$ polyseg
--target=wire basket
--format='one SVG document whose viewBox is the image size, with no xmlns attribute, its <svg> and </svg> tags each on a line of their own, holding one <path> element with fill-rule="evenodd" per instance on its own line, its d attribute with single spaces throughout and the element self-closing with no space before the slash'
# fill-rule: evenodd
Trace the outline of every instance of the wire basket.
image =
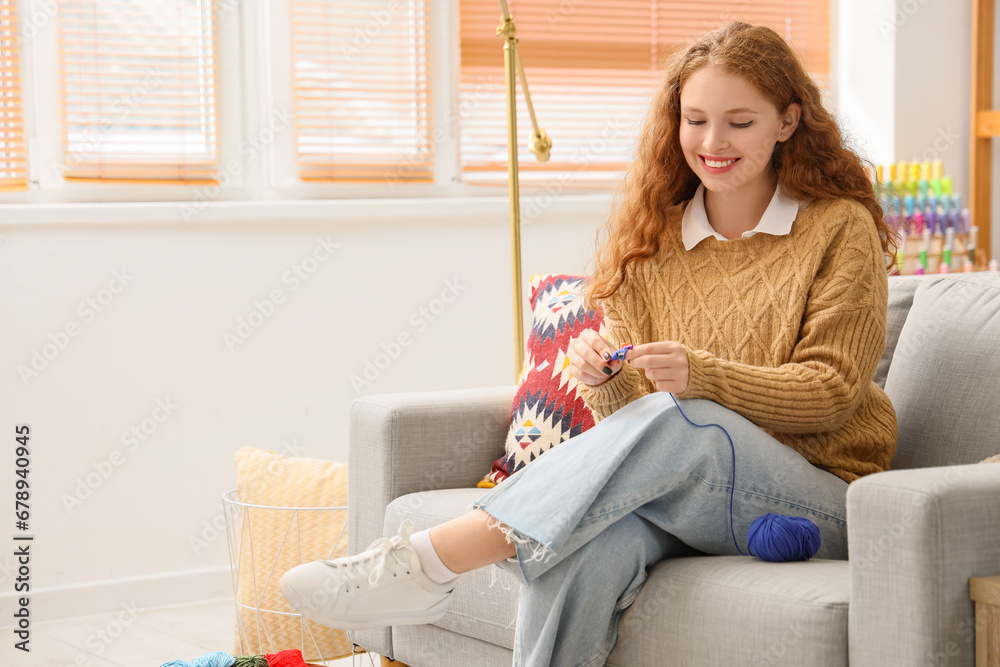
<svg viewBox="0 0 1000 667">
<path fill-rule="evenodd" d="M 278 587 L 278 581 L 287 570 L 301 563 L 347 556 L 347 507 L 285 507 L 249 504 L 240 501 L 236 489 L 223 495 L 228 540 L 237 616 L 234 652 L 239 655 L 263 655 L 289 649 L 300 649 L 305 660 L 324 662 L 353 655 L 354 651 L 345 631 L 325 627 L 303 617 L 289 605 Z"/>
</svg>

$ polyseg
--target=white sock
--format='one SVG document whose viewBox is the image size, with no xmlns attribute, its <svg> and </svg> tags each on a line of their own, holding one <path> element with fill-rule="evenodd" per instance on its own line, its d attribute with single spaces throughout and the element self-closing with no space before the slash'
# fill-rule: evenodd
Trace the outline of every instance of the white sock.
<svg viewBox="0 0 1000 667">
<path fill-rule="evenodd" d="M 459 575 L 448 568 L 440 559 L 430 539 L 428 530 L 413 533 L 410 537 L 410 542 L 419 559 L 422 570 L 435 583 L 444 584 L 456 579 Z"/>
</svg>

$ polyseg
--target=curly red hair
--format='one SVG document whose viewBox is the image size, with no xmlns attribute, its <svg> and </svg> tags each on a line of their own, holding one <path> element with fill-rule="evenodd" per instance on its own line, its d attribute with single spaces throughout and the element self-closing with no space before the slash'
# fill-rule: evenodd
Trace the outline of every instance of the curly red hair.
<svg viewBox="0 0 1000 667">
<path fill-rule="evenodd" d="M 820 89 L 806 72 L 798 56 L 778 33 L 767 27 L 734 22 L 705 35 L 666 62 L 658 91 L 654 95 L 636 144 L 635 156 L 616 193 L 613 212 L 598 234 L 598 247 L 585 298 L 590 308 L 597 307 L 597 301 L 615 293 L 626 280 L 629 264 L 656 255 L 666 222 L 665 209 L 692 198 L 700 182 L 685 160 L 679 140 L 681 90 L 692 73 L 709 64 L 727 73 L 743 76 L 770 100 L 781 114 L 795 101 L 803 108 L 798 126 L 789 139 L 777 144 L 771 158 L 778 180 L 789 195 L 800 200 L 855 199 L 869 211 L 880 234 L 882 249 L 891 263 L 901 238 L 886 224 L 866 168 L 869 164 L 846 145 L 834 117 L 822 106 Z"/>
</svg>

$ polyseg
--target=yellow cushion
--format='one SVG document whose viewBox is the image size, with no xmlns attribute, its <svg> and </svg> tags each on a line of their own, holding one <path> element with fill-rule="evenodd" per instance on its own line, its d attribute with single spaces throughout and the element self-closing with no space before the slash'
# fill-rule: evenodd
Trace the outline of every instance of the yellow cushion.
<svg viewBox="0 0 1000 667">
<path fill-rule="evenodd" d="M 278 581 L 287 570 L 301 563 L 347 555 L 347 464 L 311 459 L 286 457 L 267 450 L 242 448 L 235 455 L 239 503 L 284 508 L 344 508 L 316 510 L 271 509 L 236 507 L 233 513 L 236 521 L 232 554 L 238 572 L 236 593 L 238 613 L 234 654 L 268 654 L 289 649 L 301 649 L 305 660 L 326 660 L 351 655 L 351 644 L 344 631 L 327 628 L 299 617 L 280 592 Z"/>
</svg>

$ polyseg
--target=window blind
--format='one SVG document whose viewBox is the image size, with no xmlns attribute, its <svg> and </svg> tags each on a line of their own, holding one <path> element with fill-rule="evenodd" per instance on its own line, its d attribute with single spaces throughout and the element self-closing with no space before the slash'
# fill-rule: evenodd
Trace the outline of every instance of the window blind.
<svg viewBox="0 0 1000 667">
<path fill-rule="evenodd" d="M 64 125 L 63 176 L 69 180 L 94 179 L 121 182 L 214 183 L 218 169 L 216 63 L 212 0 L 61 0 L 59 11 L 62 106 Z"/>
<path fill-rule="evenodd" d="M 19 31 L 17 15 L 17 0 L 0 0 L 0 190 L 19 190 L 27 188 L 27 171 L 21 101 L 19 69 Z"/>
<path fill-rule="evenodd" d="M 599 3 L 574 0 L 508 0 L 508 7 L 517 27 L 519 48 L 539 126 L 549 134 L 553 143 L 550 161 L 540 164 L 527 148 L 532 126 L 518 79 L 518 136 L 519 172 L 522 183 L 557 189 L 577 187 L 607 187 L 619 178 L 630 158 L 632 146 L 657 82 L 659 62 L 694 37 L 735 20 L 766 25 L 777 31 L 799 52 L 809 72 L 824 90 L 828 88 L 830 65 L 830 8 L 828 0 L 795 3 L 790 0 L 725 1 L 609 0 Z M 466 182 L 506 184 L 508 161 L 502 39 L 494 33 L 502 18 L 498 0 L 461 0 L 461 105 L 469 111 L 461 126 L 461 165 Z"/>
<path fill-rule="evenodd" d="M 360 0 L 294 0 L 292 14 L 293 71 L 296 124 L 297 161 L 300 179 L 309 180 L 431 182 L 433 149 L 430 133 L 430 93 L 427 0 L 375 2 Z"/>
</svg>

